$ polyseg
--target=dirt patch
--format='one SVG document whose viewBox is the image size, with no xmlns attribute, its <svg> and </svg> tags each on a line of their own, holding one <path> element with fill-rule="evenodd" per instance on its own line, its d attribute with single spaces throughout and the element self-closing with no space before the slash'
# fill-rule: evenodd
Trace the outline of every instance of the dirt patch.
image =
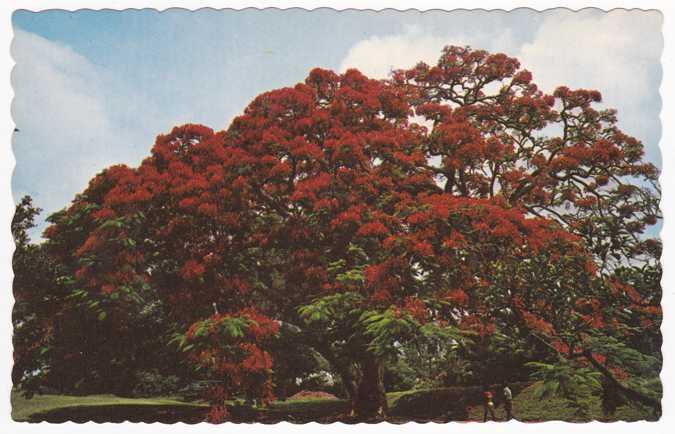
<svg viewBox="0 0 675 434">
<path fill-rule="evenodd" d="M 289 401 L 299 400 L 318 399 L 339 399 L 334 395 L 326 392 L 320 391 L 311 391 L 303 390 L 286 399 Z"/>
</svg>

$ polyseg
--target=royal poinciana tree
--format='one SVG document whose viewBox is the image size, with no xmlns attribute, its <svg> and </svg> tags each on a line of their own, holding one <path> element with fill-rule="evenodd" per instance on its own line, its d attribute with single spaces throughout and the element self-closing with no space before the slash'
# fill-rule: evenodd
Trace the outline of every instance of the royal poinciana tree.
<svg viewBox="0 0 675 434">
<path fill-rule="evenodd" d="M 599 109 L 600 92 L 559 87 L 551 96 L 541 92 L 514 58 L 466 48 L 446 47 L 436 65 L 394 72 L 390 80 L 371 80 L 354 69 L 341 74 L 315 68 L 302 84 L 261 94 L 223 132 L 188 124 L 158 138 L 149 157 L 137 168 L 113 166 L 98 175 L 46 232 L 50 250 L 64 266 L 73 301 L 89 306 L 105 324 L 121 324 L 150 301 L 161 305 L 187 361 L 223 383 L 210 392 L 213 422 L 228 417 L 223 398 L 243 392 L 264 402 L 271 399 L 274 360 L 268 347 L 282 327 L 324 357 L 347 390 L 355 414 L 364 417 L 387 413 L 382 367 L 407 342 L 428 339 L 486 349 L 494 333 L 541 348 L 557 360 L 599 373 L 624 396 L 655 407 L 659 401 L 629 381 L 633 366 L 619 355 L 655 349 L 634 347 L 642 335 L 658 341 L 660 289 L 658 283 L 659 243 L 644 234 L 659 218 L 656 168 L 643 160 L 643 144 L 618 130 L 615 110 Z"/>
</svg>

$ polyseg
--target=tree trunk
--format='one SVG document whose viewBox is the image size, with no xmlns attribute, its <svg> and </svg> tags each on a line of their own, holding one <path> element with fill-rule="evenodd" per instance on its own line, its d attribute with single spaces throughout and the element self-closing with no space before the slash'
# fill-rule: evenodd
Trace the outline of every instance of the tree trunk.
<svg viewBox="0 0 675 434">
<path fill-rule="evenodd" d="M 357 391 L 356 396 L 352 398 L 352 406 L 354 415 L 361 418 L 385 417 L 388 411 L 384 384 L 384 366 L 382 362 L 369 354 L 361 363 L 361 368 L 362 374 Z"/>
<path fill-rule="evenodd" d="M 324 357 L 340 376 L 346 392 L 351 402 L 351 416 L 360 418 L 385 417 L 388 410 L 384 385 L 384 365 L 370 353 L 366 353 L 364 358 L 359 362 L 361 375 L 354 375 L 349 365 L 338 359 L 328 345 L 324 342 L 314 341 L 313 346 L 316 351 Z"/>
<path fill-rule="evenodd" d="M 277 399 L 280 401 L 285 402 L 287 399 L 287 382 L 284 380 L 282 380 L 280 385 L 277 390 Z"/>
<path fill-rule="evenodd" d="M 322 342 L 314 341 L 314 347 L 317 352 L 326 359 L 331 366 L 339 375 L 346 393 L 351 401 L 351 416 L 355 416 L 355 411 L 358 393 L 358 385 L 348 365 L 339 361 L 328 345 Z"/>
</svg>

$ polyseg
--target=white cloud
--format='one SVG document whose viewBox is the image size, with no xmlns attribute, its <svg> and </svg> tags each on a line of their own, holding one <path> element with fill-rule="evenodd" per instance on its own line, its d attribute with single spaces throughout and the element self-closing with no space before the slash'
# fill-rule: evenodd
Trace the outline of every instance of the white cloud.
<svg viewBox="0 0 675 434">
<path fill-rule="evenodd" d="M 617 100 L 623 95 L 629 95 L 628 99 L 641 98 L 650 92 L 647 71 L 659 58 L 662 47 L 660 31 L 662 18 L 658 12 L 633 12 L 618 10 L 599 15 L 594 11 L 576 13 L 566 10 L 560 10 L 546 18 L 536 33 L 532 42 L 524 45 L 520 50 L 519 57 L 524 65 L 533 72 L 535 79 L 545 91 L 552 91 L 559 83 L 566 83 L 571 87 L 588 87 L 602 89 Z"/>
<path fill-rule="evenodd" d="M 654 136 L 653 130 L 658 130 L 658 91 L 655 79 L 662 49 L 661 25 L 663 20 L 657 11 L 650 12 L 615 10 L 608 13 L 599 14 L 595 11 L 573 12 L 566 10 L 560 10 L 545 19 L 531 42 L 521 48 L 518 56 L 522 64 L 533 73 L 534 80 L 545 92 L 552 92 L 555 87 L 563 84 L 571 88 L 587 88 L 601 90 L 604 105 L 619 109 L 619 122 L 626 131 L 639 137 Z M 650 143 L 653 154 L 657 143 Z"/>
<path fill-rule="evenodd" d="M 12 54 L 16 62 L 16 66 L 12 74 L 12 82 L 16 96 L 13 102 L 12 110 L 15 122 L 22 131 L 21 137 L 37 135 L 39 142 L 30 144 L 33 149 L 43 152 L 68 152 L 75 148 L 55 149 L 41 145 L 46 141 L 52 141 L 60 136 L 62 141 L 77 144 L 85 132 L 93 139 L 100 139 L 109 127 L 102 101 L 99 73 L 86 59 L 67 48 L 32 34 L 17 29 L 12 47 Z M 27 141 L 18 137 L 19 146 Z"/>
<path fill-rule="evenodd" d="M 381 37 L 375 36 L 359 42 L 350 49 L 346 57 L 341 63 L 340 71 L 344 71 L 355 66 L 367 76 L 379 78 L 387 77 L 393 69 L 412 67 L 420 61 L 434 63 L 438 58 L 440 51 L 447 43 L 447 39 L 421 33 L 417 28 L 411 28 L 404 34 Z"/>
<path fill-rule="evenodd" d="M 662 16 L 657 12 L 615 10 L 604 14 L 592 9 L 580 12 L 558 9 L 548 13 L 528 43 L 517 45 L 512 32 L 508 27 L 481 30 L 471 34 L 432 35 L 417 28 L 409 28 L 399 34 L 381 37 L 372 37 L 359 42 L 352 47 L 341 64 L 341 71 L 353 66 L 373 77 L 386 77 L 392 69 L 411 67 L 420 60 L 433 64 L 439 56 L 442 47 L 446 45 L 468 45 L 494 52 L 503 52 L 519 59 L 522 66 L 533 73 L 534 80 L 544 91 L 551 92 L 560 84 L 573 88 L 590 88 L 600 90 L 607 106 L 619 109 L 619 124 L 628 132 L 646 141 L 649 159 L 658 159 L 657 141 L 659 134 L 658 66 L 663 44 L 661 34 Z"/>
<path fill-rule="evenodd" d="M 14 134 L 13 147 L 16 158 L 16 165 L 13 182 L 15 199 L 27 194 L 32 195 L 36 204 L 45 210 L 34 238 L 44 227 L 43 218 L 68 204 L 76 194 L 84 189 L 93 175 L 113 163 L 134 161 L 133 139 L 139 132 L 127 130 L 115 120 L 110 107 L 119 104 L 112 94 L 114 80 L 106 72 L 66 46 L 51 41 L 16 28 L 11 52 L 17 64 L 11 74 L 15 97 L 12 104 L 13 118 L 19 131 Z"/>
<path fill-rule="evenodd" d="M 352 47 L 345 58 L 341 63 L 340 71 L 355 67 L 368 76 L 376 78 L 386 78 L 393 69 L 406 68 L 412 67 L 421 61 L 431 64 L 435 64 L 443 47 L 447 45 L 471 46 L 486 49 L 493 49 L 509 53 L 515 49 L 514 42 L 510 30 L 506 29 L 499 29 L 499 36 L 494 33 L 450 34 L 442 36 L 425 33 L 417 26 L 409 26 L 402 34 L 383 36 L 374 36 L 359 42 Z"/>
</svg>

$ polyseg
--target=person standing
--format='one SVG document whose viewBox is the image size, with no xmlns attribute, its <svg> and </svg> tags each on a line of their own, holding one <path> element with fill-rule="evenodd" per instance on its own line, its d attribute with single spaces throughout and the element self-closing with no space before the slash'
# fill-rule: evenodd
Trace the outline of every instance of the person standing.
<svg viewBox="0 0 675 434">
<path fill-rule="evenodd" d="M 488 412 L 491 416 L 492 420 L 496 421 L 497 420 L 495 415 L 493 398 L 493 394 L 488 388 L 484 386 L 483 389 L 483 395 L 484 417 L 484 422 L 488 421 L 487 420 Z"/>
<path fill-rule="evenodd" d="M 510 388 L 509 389 L 508 384 L 505 383 L 503 388 L 504 402 L 504 406 L 506 413 L 506 420 L 508 421 L 512 419 L 513 418 L 512 411 L 512 392 Z"/>
</svg>

